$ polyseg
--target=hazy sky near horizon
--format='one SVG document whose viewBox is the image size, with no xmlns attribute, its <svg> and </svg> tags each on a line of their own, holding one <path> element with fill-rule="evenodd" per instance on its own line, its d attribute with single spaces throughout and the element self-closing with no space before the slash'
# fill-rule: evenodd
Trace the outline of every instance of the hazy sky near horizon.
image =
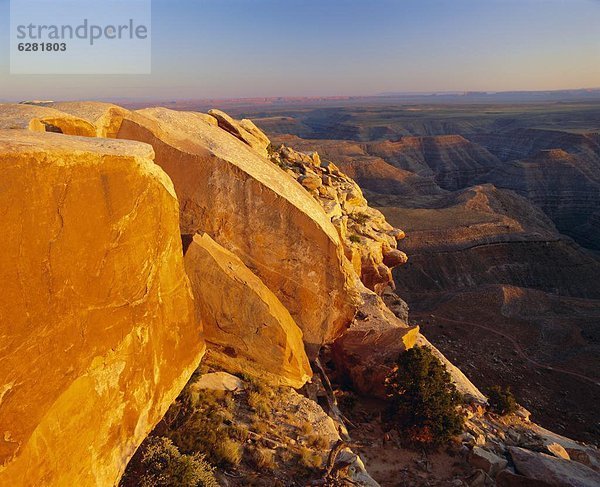
<svg viewBox="0 0 600 487">
<path fill-rule="evenodd" d="M 167 99 L 276 96 L 365 95 L 385 92 L 541 90 L 600 87 L 600 0 L 153 0 L 152 21 L 152 75 L 121 75 L 33 76 L 9 74 L 9 0 L 0 0 L 0 100 L 45 99 L 87 99 L 150 98 Z"/>
</svg>

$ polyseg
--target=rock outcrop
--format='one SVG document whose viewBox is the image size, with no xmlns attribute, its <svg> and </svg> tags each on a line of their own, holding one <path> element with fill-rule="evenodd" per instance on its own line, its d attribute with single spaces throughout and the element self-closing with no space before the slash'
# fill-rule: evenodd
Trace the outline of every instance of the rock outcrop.
<svg viewBox="0 0 600 487">
<path fill-rule="evenodd" d="M 394 315 L 386 306 L 381 298 L 375 294 L 365 289 L 362 294 L 363 303 L 347 332 L 332 345 L 332 357 L 335 363 L 339 381 L 351 384 L 354 390 L 362 394 L 386 399 L 387 395 L 385 380 L 392 370 L 400 353 L 414 346 L 419 338 L 419 327 L 409 326 Z"/>
<path fill-rule="evenodd" d="M 0 203 L 3 227 L 0 272 L 3 288 L 0 298 L 0 437 L 0 484 L 15 486 L 48 485 L 116 485 L 130 457 L 168 408 L 199 363 L 204 350 L 200 324 L 194 320 L 192 295 L 184 269 L 178 223 L 178 205 L 172 183 L 163 171 L 152 162 L 152 147 L 135 142 L 83 138 L 16 130 L 0 131 L 0 170 L 3 176 Z M 28 107 L 30 119 L 48 120 L 41 112 L 53 114 L 52 108 Z M 3 120 L 14 116 L 15 107 L 1 108 Z M 62 123 L 63 115 L 56 116 L 52 123 Z M 18 108 L 17 122 L 25 112 Z"/>
<path fill-rule="evenodd" d="M 48 105 L 52 108 L 79 118 L 85 120 L 93 125 L 96 131 L 94 136 L 105 138 L 116 138 L 116 137 L 124 116 L 129 112 L 123 108 L 109 103 L 95 102 L 58 102 Z"/>
<path fill-rule="evenodd" d="M 509 452 L 516 469 L 517 473 L 527 478 L 538 482 L 542 485 L 550 487 L 597 487 L 600 483 L 600 473 L 596 472 L 590 468 L 577 462 L 574 462 L 541 453 L 533 452 L 522 448 L 514 447 L 510 447 Z"/>
<path fill-rule="evenodd" d="M 233 373 L 243 373 L 257 377 L 262 381 L 274 386 L 284 385 L 299 388 L 311 377 L 312 373 L 302 340 L 302 333 L 287 310 L 276 297 L 252 271 L 246 267 L 240 259 L 205 235 L 195 235 L 185 254 L 185 264 L 195 298 L 196 318 L 204 323 L 204 336 L 208 344 L 207 362 Z"/>
<path fill-rule="evenodd" d="M 166 109 L 148 109 L 125 117 L 118 134 L 119 138 L 138 140 L 150 143 L 156 152 L 156 161 L 172 178 L 181 206 L 181 233 L 189 235 L 204 231 L 221 245 L 236 254 L 276 295 L 289 311 L 302 331 L 309 356 L 314 355 L 320 346 L 340 336 L 354 314 L 358 298 L 355 292 L 357 278 L 345 257 L 338 234 L 321 207 L 298 183 L 229 132 L 206 121 L 201 114 L 177 112 Z"/>
<path fill-rule="evenodd" d="M 42 106 L 23 104 L 0 104 L 0 129 L 21 129 L 39 132 L 52 132 L 70 135 L 93 137 L 96 135 L 96 127 L 91 123 L 81 118 L 65 113 L 53 108 Z"/>
<path fill-rule="evenodd" d="M 237 138 L 246 144 L 262 156 L 267 158 L 268 154 L 268 149 L 271 143 L 267 136 L 262 131 L 261 132 L 251 120 L 243 119 L 238 122 L 222 111 L 215 109 L 211 109 L 207 114 L 215 118 L 217 125 Z"/>
<path fill-rule="evenodd" d="M 299 182 L 323 208 L 339 233 L 346 255 L 365 286 L 379 294 L 388 286 L 394 286 L 391 269 L 407 262 L 406 254 L 397 249 L 397 242 L 405 237 L 404 232 L 391 226 L 379 211 L 369 206 L 359 186 L 350 178 L 341 172 L 332 161 L 322 161 L 317 153 L 307 154 L 298 152 L 286 146 L 281 146 L 271 154 L 271 160 Z"/>
</svg>

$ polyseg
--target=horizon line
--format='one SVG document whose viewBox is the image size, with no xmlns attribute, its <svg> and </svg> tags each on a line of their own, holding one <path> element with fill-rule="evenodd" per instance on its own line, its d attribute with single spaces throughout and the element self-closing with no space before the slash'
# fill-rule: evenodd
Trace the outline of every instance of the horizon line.
<svg viewBox="0 0 600 487">
<path fill-rule="evenodd" d="M 600 93 L 600 86 L 598 87 L 564 88 L 556 89 L 490 90 L 441 90 L 419 91 L 393 91 L 371 94 L 331 95 L 278 95 L 256 96 L 223 96 L 201 97 L 171 97 L 162 95 L 150 95 L 139 97 L 103 97 L 102 100 L 125 100 L 133 102 L 154 101 L 167 101 L 171 103 L 183 102 L 220 101 L 253 101 L 260 100 L 264 101 L 283 100 L 343 100 L 367 98 L 406 97 L 464 96 L 482 95 L 487 96 L 510 94 L 529 94 L 576 93 Z M 25 99 L 10 98 L 0 99 L 1 103 L 43 102 L 66 101 L 61 99 Z M 76 98 L 69 101 L 90 101 L 94 98 Z"/>
</svg>

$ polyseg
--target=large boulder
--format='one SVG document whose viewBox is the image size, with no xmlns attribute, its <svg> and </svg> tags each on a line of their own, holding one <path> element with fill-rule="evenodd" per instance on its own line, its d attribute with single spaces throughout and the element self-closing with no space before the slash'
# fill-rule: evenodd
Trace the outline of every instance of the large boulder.
<svg viewBox="0 0 600 487">
<path fill-rule="evenodd" d="M 356 391 L 362 394 L 386 399 L 387 394 L 385 381 L 395 365 L 399 354 L 414 346 L 419 336 L 419 327 L 408 325 L 395 316 L 387 307 L 379 296 L 363 287 L 362 293 L 363 303 L 348 330 L 344 335 L 335 341 L 332 347 L 332 355 L 340 380 L 349 382 Z"/>
<path fill-rule="evenodd" d="M 302 333 L 287 310 L 277 298 L 251 270 L 235 255 L 206 235 L 195 235 L 185 254 L 185 265 L 194 293 L 197 320 L 204 322 L 204 332 L 208 347 L 207 361 L 233 373 L 244 373 L 258 377 L 264 382 L 277 386 L 302 387 L 312 374 L 302 339 Z"/>
<path fill-rule="evenodd" d="M 355 312 L 357 297 L 354 293 L 357 278 L 345 256 L 338 234 L 321 207 L 298 183 L 229 132 L 206 121 L 201 114 L 157 108 L 144 110 L 125 117 L 118 134 L 119 138 L 148 142 L 154 147 L 157 162 L 171 177 L 181 204 L 181 229 L 183 234 L 207 233 L 219 244 L 236 254 L 278 297 L 302 329 L 309 354 L 313 356 L 323 343 L 330 342 L 342 334 Z"/>
<path fill-rule="evenodd" d="M 96 135 L 96 127 L 88 121 L 73 115 L 68 114 L 56 109 L 44 106 L 24 104 L 0 104 L 0 129 L 18 129 L 29 130 L 37 132 L 51 132 L 82 136 L 93 137 Z"/>
<path fill-rule="evenodd" d="M 599 473 L 580 463 L 532 451 L 517 447 L 509 447 L 509 452 L 515 466 L 517 473 L 521 475 L 550 487 L 597 487 L 600 483 L 600 473 Z"/>
<path fill-rule="evenodd" d="M 192 294 L 184 269 L 178 222 L 178 205 L 173 186 L 166 174 L 152 162 L 153 148 L 141 143 L 9 130 L 0 132 L 0 213 L 2 217 L 0 277 L 3 286 L 0 305 L 0 485 L 20 486 L 47 485 L 116 485 L 130 457 L 177 396 L 197 366 L 204 351 L 200 325 L 194 320 Z"/>
<path fill-rule="evenodd" d="M 506 459 L 497 455 L 494 453 L 479 446 L 474 446 L 468 458 L 470 464 L 475 468 L 480 469 L 493 478 L 502 470 L 506 467 L 508 463 Z"/>
<path fill-rule="evenodd" d="M 100 102 L 59 102 L 48 104 L 52 108 L 62 112 L 82 119 L 92 124 L 95 129 L 95 133 L 96 137 L 112 138 L 116 137 L 124 116 L 129 113 L 128 110 L 113 104 Z"/>
<path fill-rule="evenodd" d="M 244 119 L 238 122 L 224 112 L 216 109 L 213 109 L 208 111 L 208 115 L 214 117 L 218 126 L 225 130 L 246 144 L 262 156 L 268 156 L 268 148 L 271 143 L 267 136 L 250 120 Z"/>
</svg>

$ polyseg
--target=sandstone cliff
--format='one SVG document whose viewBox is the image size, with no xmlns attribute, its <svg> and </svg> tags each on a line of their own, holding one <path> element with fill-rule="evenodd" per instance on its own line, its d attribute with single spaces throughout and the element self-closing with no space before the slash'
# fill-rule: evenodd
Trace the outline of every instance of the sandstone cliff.
<svg viewBox="0 0 600 487">
<path fill-rule="evenodd" d="M 172 184 L 163 171 L 152 163 L 152 147 L 134 142 L 81 138 L 14 130 L 0 132 L 0 168 L 3 184 L 0 201 L 3 226 L 0 274 L 4 286 L 0 299 L 0 334 L 3 338 L 0 350 L 0 432 L 0 485 L 111 485 L 117 482 L 134 450 L 166 411 L 200 361 L 204 348 L 200 335 L 202 325 L 194 320 L 192 296 L 184 269 L 178 225 L 178 204 Z M 11 107 L 0 110 L 4 117 L 15 114 Z M 68 128 L 61 115 L 52 122 Z M 49 120 L 42 112 L 40 120 Z"/>
<path fill-rule="evenodd" d="M 323 343 L 329 342 L 341 335 L 356 309 L 357 297 L 353 292 L 356 277 L 345 257 L 337 232 L 321 208 L 299 184 L 235 136 L 207 121 L 207 115 L 177 112 L 165 109 L 150 109 L 125 116 L 118 138 L 138 140 L 150 143 L 156 152 L 156 161 L 171 177 L 181 203 L 181 230 L 183 234 L 207 233 L 218 243 L 236 254 L 277 296 L 290 312 L 302 330 L 309 355 L 313 355 Z"/>
</svg>

